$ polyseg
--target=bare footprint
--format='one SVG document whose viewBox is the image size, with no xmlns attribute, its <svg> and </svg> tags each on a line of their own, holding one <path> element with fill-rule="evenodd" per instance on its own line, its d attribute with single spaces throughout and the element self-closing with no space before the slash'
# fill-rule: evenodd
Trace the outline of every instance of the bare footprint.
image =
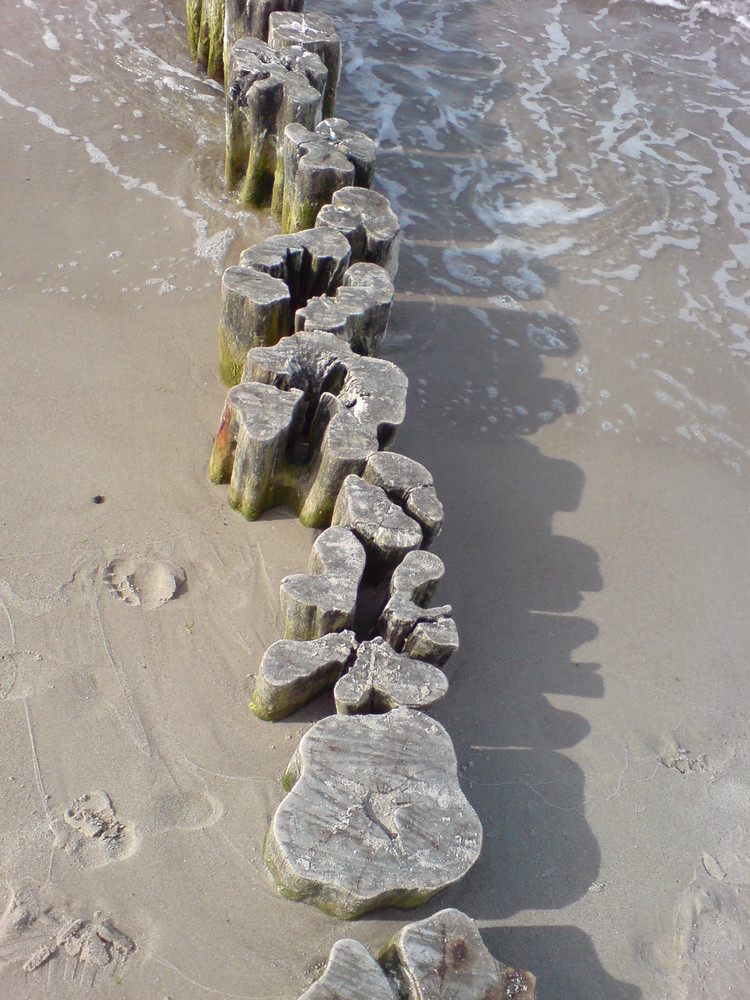
<svg viewBox="0 0 750 1000">
<path fill-rule="evenodd" d="M 131 855 L 137 846 L 136 838 L 129 825 L 119 820 L 105 791 L 98 790 L 78 797 L 51 825 L 56 838 L 56 846 L 74 857 L 79 865 L 86 868 L 98 868 Z"/>
<path fill-rule="evenodd" d="M 730 994 L 737 996 L 746 995 L 748 971 L 745 956 L 750 948 L 750 894 L 746 888 L 733 886 L 721 880 L 708 884 L 694 883 L 682 899 L 677 912 L 675 932 L 676 951 L 679 957 L 678 996 L 686 1000 L 699 995 L 718 997 Z"/>
<path fill-rule="evenodd" d="M 111 561 L 104 570 L 104 579 L 111 595 L 127 604 L 152 609 L 158 608 L 174 597 L 186 581 L 185 571 L 179 566 L 163 561 L 140 557 L 121 556 Z"/>
<path fill-rule="evenodd" d="M 111 919 L 96 911 L 90 919 L 48 915 L 44 927 L 45 935 L 43 941 L 27 953 L 21 969 L 28 975 L 46 966 L 48 984 L 61 990 L 66 986 L 77 982 L 79 988 L 86 980 L 92 985 L 97 970 L 112 965 L 120 974 L 127 959 L 136 949 L 135 942 L 114 926 Z M 119 973 L 115 981 L 120 979 Z"/>
<path fill-rule="evenodd" d="M 14 960 L 17 956 L 24 936 L 34 938 L 33 927 L 39 917 L 40 911 L 37 889 L 28 881 L 12 888 L 11 893 L 6 909 L 0 917 L 0 965 L 9 960 Z"/>
<path fill-rule="evenodd" d="M 713 852 L 703 853 L 692 880 L 677 902 L 671 934 L 644 949 L 654 967 L 665 979 L 667 1000 L 692 1000 L 696 997 L 747 996 L 747 956 L 750 952 L 750 833 L 733 831 Z"/>
</svg>

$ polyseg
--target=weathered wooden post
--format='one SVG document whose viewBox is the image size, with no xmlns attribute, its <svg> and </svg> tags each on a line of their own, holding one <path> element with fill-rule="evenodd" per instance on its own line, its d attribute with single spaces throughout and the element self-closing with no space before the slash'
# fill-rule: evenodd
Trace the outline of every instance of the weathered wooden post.
<svg viewBox="0 0 750 1000">
<path fill-rule="evenodd" d="M 328 69 L 328 79 L 325 92 L 323 108 L 323 118 L 333 117 L 341 65 L 341 43 L 332 18 L 324 14 L 316 13 L 291 13 L 274 13 L 270 14 L 268 39 L 270 46 L 275 49 L 295 48 L 299 47 L 318 54 Z"/>
<path fill-rule="evenodd" d="M 335 192 L 344 187 L 354 185 L 370 187 L 373 181 L 375 164 L 375 145 L 366 134 L 352 127 L 344 119 L 334 118 L 322 121 L 313 132 L 299 125 L 288 125 L 284 132 L 282 151 L 284 160 L 283 193 L 274 191 L 274 206 L 283 232 L 292 232 L 314 226 L 320 208 L 330 203 Z M 281 201 L 281 213 L 277 211 Z"/>
<path fill-rule="evenodd" d="M 321 119 L 322 93 L 328 75 L 325 67 L 314 53 L 298 49 L 276 52 L 258 39 L 243 38 L 234 45 L 229 61 L 226 97 L 226 147 L 225 182 L 228 190 L 241 189 L 241 200 L 247 204 L 258 206 L 270 203 L 276 177 L 280 140 L 287 124 L 298 123 L 313 129 Z"/>
</svg>

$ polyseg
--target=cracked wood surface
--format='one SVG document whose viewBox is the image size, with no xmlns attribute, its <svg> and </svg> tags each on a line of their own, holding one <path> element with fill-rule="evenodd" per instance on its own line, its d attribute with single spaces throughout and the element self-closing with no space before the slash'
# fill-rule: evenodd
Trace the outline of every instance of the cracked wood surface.
<svg viewBox="0 0 750 1000">
<path fill-rule="evenodd" d="M 302 641 L 283 639 L 272 644 L 264 655 L 259 668 L 251 706 L 256 715 L 267 720 L 276 720 L 286 717 L 311 700 L 318 694 L 335 683 L 341 676 L 356 647 L 354 632 L 345 631 L 340 633 L 332 633 L 311 641 Z"/>
<path fill-rule="evenodd" d="M 406 1000 L 515 1000 L 535 1000 L 535 977 L 529 972 L 508 967 L 494 958 L 485 946 L 475 922 L 461 911 L 452 908 L 443 910 L 424 920 L 408 924 L 396 935 L 379 956 L 381 964 L 393 977 L 398 986 L 399 995 Z"/>
<path fill-rule="evenodd" d="M 400 226 L 398 218 L 391 208 L 390 202 L 385 196 L 370 189 L 361 187 L 346 187 L 333 193 L 331 204 L 323 207 L 316 218 L 316 228 L 334 228 L 343 234 L 350 244 L 353 262 L 367 262 L 381 265 L 393 279 L 398 269 Z"/>
<path fill-rule="evenodd" d="M 305 307 L 298 310 L 295 316 L 295 327 L 297 331 L 324 330 L 334 333 L 347 342 L 355 353 L 372 356 L 376 355 L 385 336 L 394 298 L 393 282 L 385 269 L 373 263 L 355 263 L 346 272 L 342 284 L 333 295 L 320 296 L 310 300 Z"/>
<path fill-rule="evenodd" d="M 393 574 L 390 584 L 390 597 L 380 617 L 379 624 L 380 632 L 395 650 L 418 660 L 423 660 L 441 668 L 459 647 L 458 634 L 450 605 L 428 608 L 423 606 L 428 602 L 444 572 L 443 562 L 433 553 L 419 550 L 408 553 Z"/>
<path fill-rule="evenodd" d="M 273 49 L 283 50 L 288 48 L 299 49 L 318 55 L 328 70 L 328 77 L 324 93 L 322 118 L 331 118 L 334 113 L 341 66 L 341 43 L 332 18 L 324 13 L 309 13 L 279 12 L 270 14 L 268 37 L 269 44 Z"/>
<path fill-rule="evenodd" d="M 325 969 L 319 980 L 311 985 L 300 998 L 300 1000 L 397 1000 L 388 979 L 382 969 L 361 943 L 353 939 L 341 939 L 334 944 Z"/>
<path fill-rule="evenodd" d="M 282 135 L 286 125 L 295 122 L 314 128 L 322 116 L 323 93 L 328 83 L 328 69 L 315 53 L 296 47 L 279 52 L 257 38 L 245 37 L 234 43 L 225 75 L 226 93 L 225 129 L 226 133 L 225 181 L 228 191 L 241 186 L 240 201 L 260 207 L 271 202 Z"/>
<path fill-rule="evenodd" d="M 340 118 L 329 118 L 319 123 L 313 131 L 294 123 L 287 126 L 281 139 L 283 154 L 283 178 L 277 178 L 277 184 L 282 183 L 283 193 L 280 217 L 282 233 L 294 232 L 313 226 L 319 210 L 331 201 L 333 194 L 341 188 L 354 185 L 368 188 L 372 186 L 375 166 L 375 144 L 367 135 Z"/>
<path fill-rule="evenodd" d="M 359 585 L 365 568 L 365 551 L 349 528 L 334 526 L 323 532 L 314 543 L 306 574 L 292 574 L 282 580 L 280 593 L 285 639 L 310 640 L 348 628 L 353 624 Z"/>
<path fill-rule="evenodd" d="M 391 501 L 382 489 L 364 482 L 358 475 L 351 474 L 345 479 L 333 509 L 332 524 L 348 526 L 365 546 L 369 558 L 380 567 L 398 566 L 407 553 L 421 546 L 423 538 L 419 524 L 405 514 L 399 506 Z"/>
<path fill-rule="evenodd" d="M 464 876 L 478 858 L 482 841 L 481 823 L 458 785 L 455 750 L 443 726 L 422 713 L 401 707 L 384 715 L 327 717 L 314 725 L 303 737 L 285 775 L 284 785 L 291 789 L 275 813 L 264 844 L 264 856 L 283 896 L 307 901 L 336 916 L 348 919 L 382 906 L 417 907 Z"/>
<path fill-rule="evenodd" d="M 362 475 L 364 480 L 383 489 L 390 498 L 401 506 L 404 511 L 420 523 L 425 539 L 424 545 L 429 546 L 442 530 L 444 515 L 443 507 L 436 494 L 432 476 L 424 466 L 412 459 L 398 453 L 389 451 L 378 455 L 372 455 Z"/>
<path fill-rule="evenodd" d="M 334 694 L 338 715 L 348 715 L 387 711 L 402 706 L 425 709 L 430 707 L 447 693 L 448 681 L 442 671 L 432 665 L 395 652 L 388 643 L 381 638 L 360 644 L 353 666 L 336 683 Z"/>
</svg>

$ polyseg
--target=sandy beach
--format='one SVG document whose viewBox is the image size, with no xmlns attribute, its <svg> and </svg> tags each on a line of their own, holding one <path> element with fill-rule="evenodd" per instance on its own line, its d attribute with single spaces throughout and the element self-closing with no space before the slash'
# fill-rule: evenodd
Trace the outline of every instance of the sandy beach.
<svg viewBox="0 0 750 1000">
<path fill-rule="evenodd" d="M 430 468 L 447 516 L 435 549 L 447 567 L 437 600 L 452 603 L 461 638 L 448 695 L 433 711 L 455 741 L 462 787 L 485 827 L 482 857 L 466 879 L 416 914 L 454 905 L 476 919 L 494 956 L 537 974 L 539 1000 L 676 1000 L 746 994 L 750 915 L 750 712 L 749 389 L 750 105 L 741 88 L 748 28 L 730 19 L 614 3 L 600 17 L 581 2 L 533 12 L 501 4 L 459 19 L 454 4 L 320 3 L 339 22 L 346 53 L 338 110 L 378 139 L 378 181 L 405 226 L 396 300 L 382 354 L 410 376 L 409 410 L 395 447 Z M 263 836 L 283 793 L 279 780 L 303 732 L 334 709 L 326 696 L 283 723 L 263 723 L 248 710 L 254 671 L 280 630 L 279 580 L 305 568 L 315 534 L 284 509 L 247 523 L 205 474 L 225 395 L 216 367 L 221 274 L 244 248 L 276 231 L 267 215 L 243 212 L 223 191 L 223 93 L 191 66 L 180 0 L 69 3 L 27 0 L 0 9 L 0 161 L 5 192 L 0 250 L 0 525 L 0 1000 L 264 998 L 296 1000 L 339 938 L 353 935 L 375 951 L 411 917 L 392 909 L 346 924 L 278 894 L 262 859 Z M 73 919 L 110 929 L 103 949 L 70 955 L 63 945 L 34 971 L 23 965 Z"/>
</svg>

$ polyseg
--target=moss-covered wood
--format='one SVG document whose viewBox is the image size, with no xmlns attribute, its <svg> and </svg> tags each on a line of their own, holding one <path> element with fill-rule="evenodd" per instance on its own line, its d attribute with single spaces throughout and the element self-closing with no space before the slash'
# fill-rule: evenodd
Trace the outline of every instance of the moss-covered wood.
<svg viewBox="0 0 750 1000">
<path fill-rule="evenodd" d="M 258 717 L 271 721 L 285 718 L 306 704 L 326 689 L 331 688 L 342 675 L 357 646 L 354 633 L 348 630 L 337 633 L 331 633 L 309 641 L 282 639 L 272 644 L 263 656 L 256 676 L 251 708 Z"/>
<path fill-rule="evenodd" d="M 253 347 L 270 346 L 289 333 L 292 321 L 291 300 L 287 285 L 282 281 L 251 267 L 233 266 L 225 271 L 222 280 L 222 295 L 221 318 L 218 335 L 219 343 L 220 375 L 226 385 L 231 386 L 240 381 L 247 353 Z"/>
<path fill-rule="evenodd" d="M 229 59 L 226 81 L 226 132 L 225 183 L 229 190 L 239 189 L 242 202 L 256 206 L 268 205 L 272 201 L 281 138 L 286 124 L 297 123 L 312 129 L 322 118 L 322 94 L 328 75 L 326 68 L 317 55 L 299 48 L 276 52 L 257 38 L 242 38 L 233 45 Z"/>
<path fill-rule="evenodd" d="M 237 41 L 245 37 L 255 37 L 265 42 L 268 38 L 269 20 L 271 13 L 282 11 L 302 12 L 305 0 L 225 0 L 225 18 L 224 49 L 228 56 Z"/>
</svg>

